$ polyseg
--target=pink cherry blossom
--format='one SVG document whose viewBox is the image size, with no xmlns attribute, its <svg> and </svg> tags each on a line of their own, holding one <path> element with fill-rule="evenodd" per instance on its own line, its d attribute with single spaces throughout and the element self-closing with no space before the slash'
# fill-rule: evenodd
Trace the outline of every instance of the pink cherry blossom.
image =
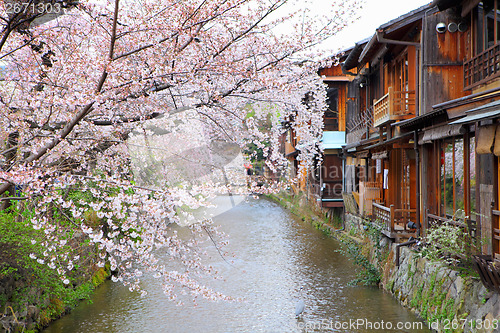
<svg viewBox="0 0 500 333">
<path fill-rule="evenodd" d="M 325 87 L 317 72 L 319 55 L 314 46 L 342 29 L 355 17 L 359 4 L 357 0 L 334 0 L 321 16 L 310 17 L 304 12 L 286 6 L 288 0 L 144 0 L 139 3 L 126 0 L 82 0 L 65 15 L 41 25 L 29 26 L 29 21 L 0 11 L 0 142 L 11 142 L 0 149 L 0 195 L 16 184 L 36 211 L 31 221 L 33 228 L 43 230 L 46 236 L 44 245 L 57 260 L 38 259 L 56 270 L 64 284 L 70 284 L 66 275 L 80 259 L 64 227 L 52 218 L 53 209 L 99 249 L 96 267 L 104 267 L 108 261 L 116 275 L 113 279 L 126 285 L 131 291 L 140 290 L 140 280 L 147 272 L 158 278 L 165 295 L 174 301 L 179 290 L 212 300 L 231 299 L 199 283 L 195 277 L 200 273 L 218 277 L 213 268 L 205 266 L 198 245 L 212 235 L 223 245 L 225 240 L 210 219 L 196 217 L 192 210 L 208 206 L 210 198 L 217 194 L 279 191 L 286 183 L 248 189 L 238 169 L 229 170 L 219 163 L 220 152 L 212 148 L 224 141 L 225 149 L 242 148 L 252 142 L 263 149 L 270 169 L 285 169 L 288 163 L 279 150 L 279 138 L 283 133 L 279 120 L 294 118 L 291 124 L 301 143 L 299 172 L 310 167 L 320 148 L 316 143 L 322 132 L 326 93 Z M 178 235 L 175 228 L 188 229 L 193 237 L 187 240 Z M 183 266 L 183 271 L 172 270 L 171 260 Z M 307 105 L 302 101 L 307 94 L 312 98 Z"/>
</svg>

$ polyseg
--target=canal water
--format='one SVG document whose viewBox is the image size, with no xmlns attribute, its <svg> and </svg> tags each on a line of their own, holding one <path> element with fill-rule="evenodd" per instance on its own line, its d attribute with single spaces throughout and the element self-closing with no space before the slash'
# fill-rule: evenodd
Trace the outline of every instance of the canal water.
<svg viewBox="0 0 500 333">
<path fill-rule="evenodd" d="M 212 302 L 200 300 L 196 304 L 186 303 L 181 307 L 169 302 L 158 287 L 156 279 L 146 277 L 144 287 L 149 293 L 144 297 L 130 291 L 120 284 L 108 281 L 97 289 L 91 304 L 84 302 L 68 315 L 53 323 L 43 332 L 93 332 L 268 332 L 431 332 L 416 316 L 402 306 L 390 295 L 374 287 L 350 286 L 349 282 L 354 279 L 359 268 L 347 257 L 339 252 L 340 244 L 269 200 L 250 197 L 219 197 L 214 220 L 228 236 L 229 245 L 224 249 L 228 252 L 227 262 L 217 255 L 211 257 L 212 264 L 218 268 L 224 280 L 208 281 L 215 289 L 233 297 L 242 298 L 240 302 Z M 299 318 L 295 318 L 295 304 L 300 297 L 306 304 L 305 313 Z M 214 246 L 207 241 L 206 247 Z"/>
</svg>

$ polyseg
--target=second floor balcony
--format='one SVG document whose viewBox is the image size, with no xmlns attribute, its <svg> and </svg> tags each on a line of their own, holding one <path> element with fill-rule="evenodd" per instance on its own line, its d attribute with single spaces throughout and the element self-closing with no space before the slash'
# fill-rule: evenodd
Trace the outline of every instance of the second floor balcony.
<svg viewBox="0 0 500 333">
<path fill-rule="evenodd" d="M 373 117 L 374 127 L 378 127 L 386 124 L 392 122 L 411 118 L 415 116 L 415 91 L 394 91 L 393 87 L 388 87 L 388 93 L 378 100 L 375 100 L 373 105 L 374 119 Z"/>
<path fill-rule="evenodd" d="M 487 83 L 491 80 L 500 76 L 500 43 L 497 43 L 485 51 L 477 55 L 464 63 L 464 89 L 467 90 L 479 85 Z"/>
</svg>

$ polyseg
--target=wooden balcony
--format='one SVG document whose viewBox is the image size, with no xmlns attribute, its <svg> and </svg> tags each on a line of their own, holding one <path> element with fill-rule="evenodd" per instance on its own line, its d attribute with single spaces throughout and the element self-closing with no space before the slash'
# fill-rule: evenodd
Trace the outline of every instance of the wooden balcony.
<svg viewBox="0 0 500 333">
<path fill-rule="evenodd" d="M 411 118 L 415 116 L 415 91 L 394 91 L 392 87 L 388 87 L 388 93 L 378 100 L 374 101 L 373 109 L 374 113 L 374 127 L 378 127 L 390 122 L 407 119 Z"/>
<path fill-rule="evenodd" d="M 382 233 L 388 237 L 394 239 L 398 242 L 402 239 L 407 239 L 410 237 L 415 237 L 416 229 L 412 229 L 408 228 L 408 222 L 415 220 L 414 216 L 417 210 L 413 209 L 396 209 L 394 205 L 387 207 L 377 203 L 373 203 L 373 207 L 374 219 L 379 221 L 383 226 Z"/>
<path fill-rule="evenodd" d="M 478 85 L 486 83 L 491 80 L 500 76 L 500 43 L 498 43 L 464 63 L 464 90 L 470 89 Z"/>
</svg>

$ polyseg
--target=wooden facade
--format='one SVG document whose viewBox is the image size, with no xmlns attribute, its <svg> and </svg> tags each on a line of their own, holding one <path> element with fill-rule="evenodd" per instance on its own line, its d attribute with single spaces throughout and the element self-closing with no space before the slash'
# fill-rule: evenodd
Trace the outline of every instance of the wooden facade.
<svg viewBox="0 0 500 333">
<path fill-rule="evenodd" d="M 304 192 L 310 200 L 317 202 L 320 207 L 329 208 L 340 208 L 344 207 L 343 198 L 343 161 L 341 157 L 342 147 L 345 143 L 347 92 L 347 86 L 354 78 L 350 75 L 344 73 L 339 66 L 320 68 L 318 74 L 322 76 L 327 88 L 327 109 L 324 113 L 324 134 L 322 141 L 324 148 L 323 156 L 317 158 L 316 166 L 311 170 L 305 170 L 306 174 L 302 175 L 298 184 L 294 186 L 295 192 Z M 291 176 L 295 178 L 300 163 L 296 158 L 299 152 L 298 144 L 300 139 L 289 124 L 293 119 L 283 119 L 282 126 L 287 130 L 281 138 L 281 151 L 289 162 Z"/>
<path fill-rule="evenodd" d="M 495 261 L 500 261 L 500 19 L 500 0 L 480 1 L 453 1 L 436 0 L 431 4 L 424 6 L 379 27 L 371 39 L 356 43 L 339 67 L 343 72 L 350 71 L 357 74 L 345 87 L 346 141 L 342 155 L 344 162 L 344 197 L 350 196 L 358 205 L 357 213 L 373 219 L 382 226 L 382 233 L 398 242 L 426 235 L 429 229 L 450 220 L 472 239 L 486 239 L 476 251 L 474 261 L 481 275 L 490 273 Z M 484 283 L 493 283 L 491 277 L 482 276 Z M 489 285 L 490 289 L 500 290 L 500 285 Z"/>
<path fill-rule="evenodd" d="M 343 180 L 343 162 L 341 157 L 342 147 L 345 143 L 346 117 L 347 96 L 348 85 L 353 79 L 352 73 L 347 73 L 343 72 L 341 67 L 337 66 L 321 68 L 318 73 L 323 79 L 327 86 L 327 109 L 324 115 L 324 134 L 322 140 L 324 151 L 316 173 L 315 183 L 317 184 L 316 200 L 321 207 L 328 208 L 340 208 L 344 206 L 343 198 L 342 194 L 344 185 Z"/>
</svg>

